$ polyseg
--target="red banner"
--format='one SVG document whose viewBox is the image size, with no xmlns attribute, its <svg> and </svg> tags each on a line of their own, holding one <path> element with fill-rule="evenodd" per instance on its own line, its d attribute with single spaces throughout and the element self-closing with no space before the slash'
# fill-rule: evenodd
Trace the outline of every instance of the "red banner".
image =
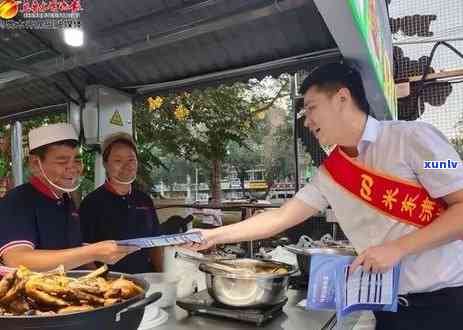
<svg viewBox="0 0 463 330">
<path fill-rule="evenodd" d="M 348 157 L 338 146 L 323 163 L 325 168 L 332 179 L 353 195 L 378 211 L 401 222 L 420 227 L 426 226 L 438 217 L 442 211 L 446 209 L 447 205 L 443 199 L 433 199 L 421 185 L 398 178 L 392 177 L 368 168 Z"/>
</svg>

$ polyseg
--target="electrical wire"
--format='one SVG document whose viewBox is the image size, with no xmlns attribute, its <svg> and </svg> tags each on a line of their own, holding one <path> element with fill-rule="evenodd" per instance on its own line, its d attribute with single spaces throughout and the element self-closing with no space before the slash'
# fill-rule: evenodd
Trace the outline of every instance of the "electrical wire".
<svg viewBox="0 0 463 330">
<path fill-rule="evenodd" d="M 441 83 L 458 84 L 463 82 L 463 80 L 436 80 L 438 81 L 433 81 L 427 82 L 426 81 L 425 86 L 437 84 Z"/>
<path fill-rule="evenodd" d="M 421 93 L 424 83 L 426 78 L 429 73 L 429 70 L 436 51 L 437 49 L 440 45 L 444 45 L 455 53 L 460 57 L 463 59 L 463 53 L 462 53 L 455 48 L 455 47 L 444 41 L 440 41 L 435 44 L 432 49 L 429 57 L 429 61 L 427 63 L 425 68 L 417 90 L 417 94 Z"/>
<path fill-rule="evenodd" d="M 451 50 L 456 54 L 463 59 L 463 53 L 462 53 L 455 48 L 455 47 L 444 41 L 438 41 L 433 47 L 430 53 L 429 60 L 427 63 L 420 81 L 419 80 L 417 91 L 416 89 L 417 101 L 417 106 L 419 114 L 419 117 L 421 117 L 423 113 L 420 110 L 420 98 L 424 88 L 426 86 L 425 81 L 428 74 L 430 73 L 429 70 L 436 51 L 437 49 L 440 45 L 444 45 L 445 46 Z"/>
</svg>

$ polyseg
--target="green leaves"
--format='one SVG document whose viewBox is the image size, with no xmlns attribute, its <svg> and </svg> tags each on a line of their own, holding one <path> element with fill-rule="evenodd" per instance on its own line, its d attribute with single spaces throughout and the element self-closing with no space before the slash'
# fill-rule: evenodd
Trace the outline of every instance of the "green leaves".
<svg viewBox="0 0 463 330">
<path fill-rule="evenodd" d="M 0 155 L 0 178 L 2 178 L 6 177 L 9 171 L 9 164 L 3 155 Z"/>
<path fill-rule="evenodd" d="M 153 95 L 141 97 L 136 100 L 134 107 L 134 121 L 138 137 L 151 142 L 163 159 L 168 155 L 196 163 L 208 163 L 210 168 L 213 161 L 225 161 L 230 143 L 239 146 L 247 146 L 250 139 L 257 140 L 257 136 L 261 136 L 264 123 L 265 112 L 280 98 L 287 94 L 287 80 L 283 79 L 273 86 L 270 93 L 267 84 L 256 80 L 252 81 L 248 84 L 238 83 L 228 86 L 223 85 L 216 88 L 210 88 L 200 91 L 196 90 L 190 93 L 183 93 L 164 96 Z M 155 160 L 148 161 L 156 164 Z"/>
<path fill-rule="evenodd" d="M 134 114 L 138 133 L 143 135 L 151 141 L 157 141 L 156 145 L 167 153 L 175 154 L 183 158 L 195 161 L 196 155 L 211 160 L 215 159 L 224 160 L 227 145 L 231 140 L 241 145 L 256 125 L 256 121 L 252 114 L 253 104 L 243 99 L 244 85 L 234 85 L 232 86 L 222 86 L 214 89 L 210 88 L 203 91 L 195 91 L 189 94 L 172 95 L 164 98 L 162 106 L 151 112 L 143 100 L 139 100 Z M 175 115 L 181 107 L 183 116 Z"/>
<path fill-rule="evenodd" d="M 463 137 L 461 136 L 454 138 L 450 140 L 450 141 L 458 153 L 461 159 L 463 159 Z"/>
</svg>

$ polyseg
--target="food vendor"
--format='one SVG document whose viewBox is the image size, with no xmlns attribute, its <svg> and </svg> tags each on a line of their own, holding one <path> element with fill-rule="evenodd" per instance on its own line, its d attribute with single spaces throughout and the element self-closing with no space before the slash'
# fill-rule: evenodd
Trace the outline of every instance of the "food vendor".
<svg viewBox="0 0 463 330">
<path fill-rule="evenodd" d="M 88 246 L 82 246 L 79 218 L 69 194 L 79 187 L 82 164 L 79 152 L 77 135 L 71 124 L 59 123 L 32 129 L 29 134 L 29 166 L 32 176 L 28 183 L 19 186 L 9 191 L 5 197 L 0 200 L 0 255 L 1 261 L 5 266 L 14 267 L 22 265 L 36 271 L 50 270 L 60 265 L 64 265 L 66 269 L 72 269 L 96 261 L 113 264 L 138 249 L 131 247 L 125 247 L 117 246 L 114 241 L 99 242 Z"/>
<path fill-rule="evenodd" d="M 107 178 L 105 183 L 87 196 L 81 204 L 79 212 L 81 217 L 83 238 L 84 242 L 92 243 L 102 240 L 120 240 L 161 235 L 157 214 L 152 199 L 145 193 L 135 188 L 133 184 L 137 176 L 138 164 L 138 158 L 137 149 L 133 139 L 129 134 L 121 132 L 108 136 L 102 144 L 102 156 Z M 162 248 L 142 249 L 110 267 L 110 270 L 129 273 L 159 272 L 162 268 Z"/>
</svg>

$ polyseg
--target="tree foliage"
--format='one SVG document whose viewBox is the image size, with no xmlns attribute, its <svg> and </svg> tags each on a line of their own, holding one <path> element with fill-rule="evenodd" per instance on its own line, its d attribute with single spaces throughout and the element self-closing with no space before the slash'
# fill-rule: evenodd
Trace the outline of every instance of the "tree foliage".
<svg viewBox="0 0 463 330">
<path fill-rule="evenodd" d="M 162 103 L 159 107 L 151 110 L 143 103 L 136 108 L 137 131 L 143 133 L 149 140 L 158 142 L 158 147 L 168 152 L 173 153 L 184 159 L 196 161 L 202 158 L 210 160 L 214 159 L 223 160 L 226 154 L 226 147 L 230 140 L 242 145 L 247 137 L 247 132 L 255 126 L 256 121 L 251 108 L 242 97 L 242 88 L 236 85 L 231 86 L 223 86 L 216 89 L 208 89 L 204 91 L 195 91 L 191 94 L 187 93 L 162 98 Z"/>
<path fill-rule="evenodd" d="M 276 181 L 282 181 L 288 179 L 292 179 L 296 172 L 294 158 L 293 129 L 291 113 L 287 112 L 285 114 L 283 122 L 267 134 L 269 142 L 267 146 L 264 159 L 265 175 L 265 179 L 267 183 L 268 193 Z"/>
<path fill-rule="evenodd" d="M 249 147 L 247 141 L 262 120 L 262 113 L 269 109 L 273 103 L 282 96 L 283 91 L 287 90 L 287 81 L 283 80 L 272 95 L 255 92 L 261 86 L 259 81 L 251 81 L 247 84 L 239 83 L 228 86 L 221 86 L 200 91 L 196 90 L 190 93 L 183 93 L 161 97 L 155 95 L 137 100 L 134 113 L 137 132 L 153 143 L 166 154 L 172 154 L 182 159 L 198 163 L 208 163 L 211 170 L 211 179 L 212 197 L 215 202 L 220 201 L 220 172 L 222 163 L 226 160 L 230 143 L 238 147 Z"/>
<path fill-rule="evenodd" d="M 237 176 L 240 181 L 241 190 L 243 195 L 246 195 L 245 182 L 247 179 L 248 174 L 248 170 L 255 168 L 263 163 L 263 150 L 262 145 L 259 145 L 253 141 L 251 141 L 246 144 L 248 145 L 241 146 L 235 143 L 231 143 L 229 147 L 229 153 L 227 159 L 227 164 L 236 172 Z"/>
<path fill-rule="evenodd" d="M 450 141 L 458 153 L 461 159 L 463 160 L 463 136 L 459 136 L 461 137 L 454 138 Z"/>
</svg>

